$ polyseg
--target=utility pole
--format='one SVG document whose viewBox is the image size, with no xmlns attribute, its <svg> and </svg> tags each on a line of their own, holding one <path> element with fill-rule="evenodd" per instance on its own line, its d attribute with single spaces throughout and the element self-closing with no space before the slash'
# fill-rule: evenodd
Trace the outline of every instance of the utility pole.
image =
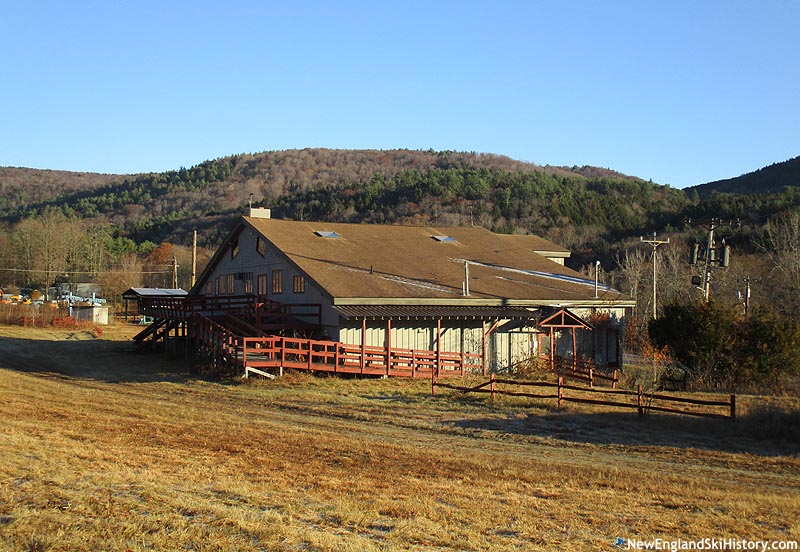
<svg viewBox="0 0 800 552">
<path fill-rule="evenodd" d="M 172 289 L 177 289 L 177 279 L 178 265 L 176 257 L 173 256 L 172 263 Z"/>
<path fill-rule="evenodd" d="M 599 296 L 599 271 L 601 264 L 600 260 L 596 260 L 595 264 L 594 293 L 594 297 L 597 299 Z"/>
<path fill-rule="evenodd" d="M 689 224 L 705 226 L 708 230 L 706 247 L 704 253 L 704 275 L 701 281 L 705 302 L 709 302 L 710 293 L 711 270 L 714 264 L 718 264 L 722 267 L 728 267 L 730 258 L 730 246 L 724 244 L 718 253 L 715 247 L 714 235 L 716 230 L 721 226 L 736 226 L 737 228 L 741 226 L 739 219 L 735 219 L 728 222 L 723 222 L 720 218 L 702 219 L 693 219 L 687 218 L 685 223 Z M 695 244 L 692 255 L 690 264 L 697 264 L 699 256 L 700 244 Z"/>
<path fill-rule="evenodd" d="M 196 276 L 196 271 L 197 249 L 197 232 L 195 229 L 193 232 L 192 261 L 191 272 L 191 287 L 194 287 Z"/>
<path fill-rule="evenodd" d="M 665 240 L 657 240 L 655 231 L 653 235 L 652 239 L 645 240 L 642 236 L 639 240 L 652 246 L 653 250 L 652 258 L 653 262 L 652 301 L 653 319 L 657 319 L 657 250 L 658 246 L 670 243 L 668 238 Z"/>
</svg>

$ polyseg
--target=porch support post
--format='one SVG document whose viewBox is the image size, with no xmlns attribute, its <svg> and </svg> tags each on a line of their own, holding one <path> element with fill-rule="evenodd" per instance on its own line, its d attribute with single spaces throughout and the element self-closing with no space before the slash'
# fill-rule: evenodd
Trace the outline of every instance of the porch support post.
<svg viewBox="0 0 800 552">
<path fill-rule="evenodd" d="M 573 354 L 572 363 L 572 368 L 574 371 L 577 367 L 577 352 L 576 333 L 576 329 L 573 325 L 572 330 L 572 350 Z"/>
<path fill-rule="evenodd" d="M 362 318 L 361 339 L 361 347 L 360 366 L 360 370 L 363 375 L 366 363 L 366 318 Z"/>
<path fill-rule="evenodd" d="M 487 371 L 487 365 L 486 344 L 486 340 L 487 336 L 486 329 L 486 322 L 482 320 L 482 375 L 485 376 Z"/>
<path fill-rule="evenodd" d="M 441 361 L 441 348 L 440 344 L 441 336 L 441 318 L 437 318 L 437 327 L 436 350 L 436 367 L 435 369 L 437 377 L 440 375 Z"/>
<path fill-rule="evenodd" d="M 461 376 L 464 376 L 465 372 L 465 350 L 464 327 L 463 323 L 460 329 L 460 368 Z"/>
<path fill-rule="evenodd" d="M 386 375 L 388 376 L 390 372 L 391 364 L 391 317 L 387 321 L 386 349 Z"/>
<path fill-rule="evenodd" d="M 555 341 L 554 343 L 555 335 L 554 329 L 552 326 L 549 328 L 550 350 L 549 356 L 550 364 L 550 369 L 555 371 L 555 353 L 554 353 L 556 346 Z"/>
</svg>

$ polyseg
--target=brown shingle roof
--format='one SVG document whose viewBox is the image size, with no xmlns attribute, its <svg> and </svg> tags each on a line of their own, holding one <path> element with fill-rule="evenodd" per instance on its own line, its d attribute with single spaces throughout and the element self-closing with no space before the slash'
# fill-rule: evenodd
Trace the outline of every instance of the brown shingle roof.
<svg viewBox="0 0 800 552">
<path fill-rule="evenodd" d="M 594 283 L 583 278 L 579 273 L 549 260 L 534 251 L 566 252 L 563 248 L 536 236 L 500 235 L 479 227 L 427 227 L 305 222 L 245 217 L 245 221 L 274 245 L 340 304 L 352 302 L 408 301 L 444 302 L 469 300 L 470 304 L 495 304 L 505 302 L 540 304 L 597 301 L 594 296 Z M 628 297 L 601 285 L 599 301 L 631 301 Z M 465 261 L 469 261 L 469 299 L 463 296 L 462 287 L 465 276 Z M 321 237 L 315 232 L 336 232 L 340 237 Z M 454 241 L 437 241 L 433 236 L 451 236 Z"/>
</svg>

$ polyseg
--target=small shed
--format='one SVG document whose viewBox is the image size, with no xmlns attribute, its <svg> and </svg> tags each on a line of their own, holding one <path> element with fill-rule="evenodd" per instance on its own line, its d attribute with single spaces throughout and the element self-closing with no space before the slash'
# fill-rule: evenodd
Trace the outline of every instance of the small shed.
<svg viewBox="0 0 800 552">
<path fill-rule="evenodd" d="M 139 306 L 141 298 L 168 297 L 186 297 L 188 292 L 180 288 L 173 289 L 163 288 L 130 288 L 121 295 L 125 304 L 125 310 L 124 317 L 126 318 L 139 316 L 140 312 Z"/>
<path fill-rule="evenodd" d="M 108 325 L 109 321 L 108 311 L 108 307 L 96 305 L 89 305 L 85 306 L 72 306 L 72 318 L 78 322 L 87 322 L 98 325 Z"/>
</svg>

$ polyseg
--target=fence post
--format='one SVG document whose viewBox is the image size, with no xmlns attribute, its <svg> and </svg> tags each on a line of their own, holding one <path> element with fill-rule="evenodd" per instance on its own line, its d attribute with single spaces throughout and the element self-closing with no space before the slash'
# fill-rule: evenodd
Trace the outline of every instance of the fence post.
<svg viewBox="0 0 800 552">
<path fill-rule="evenodd" d="M 558 380 L 557 396 L 558 400 L 558 407 L 561 407 L 563 404 L 563 377 L 559 375 Z"/>
<path fill-rule="evenodd" d="M 736 398 L 735 394 L 731 394 L 730 399 L 730 418 L 732 421 L 736 419 Z"/>
<path fill-rule="evenodd" d="M 618 381 L 619 377 L 618 379 L 619 374 L 617 369 L 616 368 L 613 372 L 612 377 L 613 377 L 612 382 L 612 389 L 616 389 L 616 385 Z"/>
<path fill-rule="evenodd" d="M 491 401 L 493 403 L 495 399 L 496 385 L 495 379 L 495 375 L 493 372 L 490 376 L 491 385 L 490 387 L 491 395 L 490 393 Z"/>
<path fill-rule="evenodd" d="M 432 390 L 432 395 L 436 395 L 437 394 L 436 383 L 436 375 L 434 371 L 431 372 Z"/>
<path fill-rule="evenodd" d="M 642 391 L 642 387 L 640 383 L 637 387 L 637 399 L 638 413 L 640 417 L 645 415 L 644 414 L 643 402 Z"/>
<path fill-rule="evenodd" d="M 590 367 L 589 370 L 589 382 L 590 388 L 593 388 L 594 384 L 594 371 L 592 367 Z"/>
</svg>

